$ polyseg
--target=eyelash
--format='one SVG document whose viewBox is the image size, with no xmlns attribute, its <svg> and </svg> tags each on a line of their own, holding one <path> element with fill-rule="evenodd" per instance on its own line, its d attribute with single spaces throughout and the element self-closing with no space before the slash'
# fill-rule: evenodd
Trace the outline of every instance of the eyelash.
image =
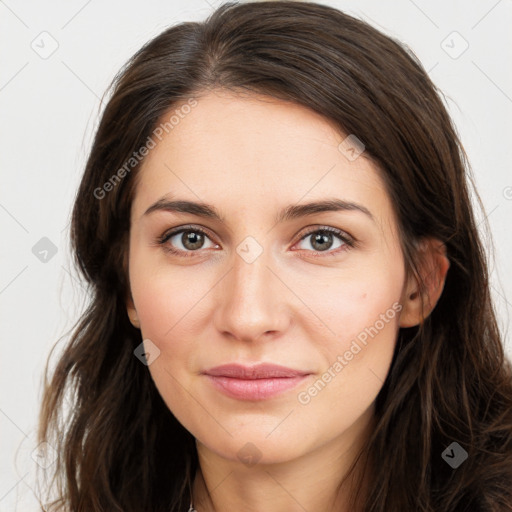
<svg viewBox="0 0 512 512">
<path fill-rule="evenodd" d="M 334 250 L 326 251 L 313 251 L 305 250 L 314 257 L 327 257 L 339 254 L 341 252 L 349 250 L 357 246 L 357 240 L 347 234 L 341 230 L 327 226 L 315 227 L 307 231 L 296 243 L 300 242 L 312 234 L 326 232 L 332 233 L 340 238 L 344 243 L 344 245 Z M 187 231 L 200 233 L 209 238 L 211 238 L 205 230 L 198 226 L 192 225 L 176 228 L 166 232 L 155 240 L 157 245 L 161 245 L 164 251 L 182 257 L 193 257 L 201 250 L 191 251 L 184 251 L 176 249 L 166 244 L 169 239 L 176 235 Z"/>
</svg>

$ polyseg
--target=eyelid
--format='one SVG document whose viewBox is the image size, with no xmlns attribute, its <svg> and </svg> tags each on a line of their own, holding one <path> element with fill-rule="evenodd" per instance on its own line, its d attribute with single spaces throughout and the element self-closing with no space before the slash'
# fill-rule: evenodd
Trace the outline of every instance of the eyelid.
<svg viewBox="0 0 512 512">
<path fill-rule="evenodd" d="M 353 237 L 343 230 L 341 229 L 330 226 L 318 224 L 319 225 L 313 225 L 306 228 L 304 232 L 302 232 L 299 241 L 303 240 L 307 236 L 313 233 L 325 231 L 326 232 L 332 233 L 338 236 L 342 239 L 346 239 L 349 241 L 355 241 L 354 237 Z"/>
<path fill-rule="evenodd" d="M 215 238 L 215 236 L 212 236 L 212 232 L 207 228 L 203 226 L 195 224 L 185 224 L 187 225 L 182 225 L 171 228 L 165 231 L 162 235 L 157 238 L 162 241 L 168 239 L 173 236 L 181 232 L 186 231 L 197 231 L 205 234 L 210 238 Z"/>
</svg>

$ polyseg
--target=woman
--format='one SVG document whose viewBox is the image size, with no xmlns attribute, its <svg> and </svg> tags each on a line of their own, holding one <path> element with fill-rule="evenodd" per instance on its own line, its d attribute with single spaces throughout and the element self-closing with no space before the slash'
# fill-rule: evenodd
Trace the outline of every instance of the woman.
<svg viewBox="0 0 512 512">
<path fill-rule="evenodd" d="M 138 51 L 114 81 L 112 95 L 104 111 L 76 199 L 72 222 L 72 241 L 77 263 L 90 286 L 91 302 L 46 387 L 40 417 L 39 441 L 48 441 L 59 453 L 55 473 L 59 496 L 47 510 L 96 511 L 372 511 L 512 511 L 512 369 L 505 355 L 490 296 L 488 272 L 469 197 L 465 153 L 436 89 L 417 60 L 401 46 L 363 22 L 324 5 L 285 1 L 221 5 L 204 23 L 182 23 L 163 32 Z M 72 416 L 60 421 L 66 390 L 74 390 Z"/>
</svg>

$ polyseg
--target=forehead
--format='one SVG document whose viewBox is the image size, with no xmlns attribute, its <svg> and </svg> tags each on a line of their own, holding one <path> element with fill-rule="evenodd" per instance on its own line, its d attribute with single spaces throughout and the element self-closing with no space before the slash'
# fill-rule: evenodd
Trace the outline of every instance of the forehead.
<svg viewBox="0 0 512 512">
<path fill-rule="evenodd" d="M 348 136 L 337 128 L 334 122 L 301 105 L 255 94 L 235 94 L 223 91 L 214 91 L 196 98 L 197 105 L 178 117 L 179 121 L 164 133 L 147 155 L 139 171 L 132 213 L 140 216 L 150 203 L 167 194 L 177 194 L 193 200 L 200 199 L 219 206 L 222 212 L 232 207 L 246 210 L 262 208 L 271 209 L 280 205 L 335 196 L 352 201 L 371 203 L 373 207 L 383 211 L 390 206 L 377 166 L 363 153 L 358 159 L 350 160 L 338 146 Z M 180 108 L 177 104 L 161 118 L 161 126 Z"/>
</svg>

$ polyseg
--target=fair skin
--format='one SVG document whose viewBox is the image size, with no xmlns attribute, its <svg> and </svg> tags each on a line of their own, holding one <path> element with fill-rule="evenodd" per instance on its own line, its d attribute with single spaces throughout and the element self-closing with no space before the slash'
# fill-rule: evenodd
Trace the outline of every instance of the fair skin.
<svg viewBox="0 0 512 512">
<path fill-rule="evenodd" d="M 312 511 L 348 511 L 347 500 L 350 480 L 337 492 L 340 481 L 371 430 L 375 401 L 389 370 L 399 327 L 413 326 L 429 313 L 441 294 L 449 262 L 435 240 L 425 245 L 428 309 L 422 309 L 416 279 L 407 277 L 392 205 L 376 166 L 363 154 L 352 161 L 337 147 L 345 137 L 326 119 L 305 107 L 258 95 L 239 95 L 217 90 L 197 97 L 198 103 L 148 154 L 140 171 L 131 214 L 129 269 L 131 295 L 126 304 L 131 323 L 161 352 L 148 368 L 162 398 L 181 424 L 195 437 L 201 467 L 194 484 L 193 502 L 198 512 L 243 510 L 251 512 Z M 265 400 L 238 400 L 219 391 L 202 372 L 214 366 L 234 362 L 249 365 L 259 362 L 270 362 L 310 372 L 301 385 Z M 321 212 L 276 222 L 277 215 L 284 207 L 328 199 L 341 199 L 366 208 L 371 216 L 357 209 Z M 223 220 L 158 209 L 145 215 L 147 209 L 162 198 L 204 202 L 215 207 Z M 315 395 L 313 386 L 340 357 L 344 367 Z M 373 325 L 377 330 L 352 358 L 348 353 L 355 338 Z M 154 241 L 173 228 L 184 226 L 192 232 L 192 242 L 179 232 L 160 245 Z M 358 242 L 352 247 L 333 233 L 321 240 L 322 227 L 334 227 Z M 175 248 L 190 257 L 165 252 L 164 246 Z M 258 257 L 248 263 L 241 248 Z M 256 464 L 248 464 L 242 456 L 253 454 Z M 194 227 L 202 227 L 207 234 L 201 239 Z"/>
</svg>

